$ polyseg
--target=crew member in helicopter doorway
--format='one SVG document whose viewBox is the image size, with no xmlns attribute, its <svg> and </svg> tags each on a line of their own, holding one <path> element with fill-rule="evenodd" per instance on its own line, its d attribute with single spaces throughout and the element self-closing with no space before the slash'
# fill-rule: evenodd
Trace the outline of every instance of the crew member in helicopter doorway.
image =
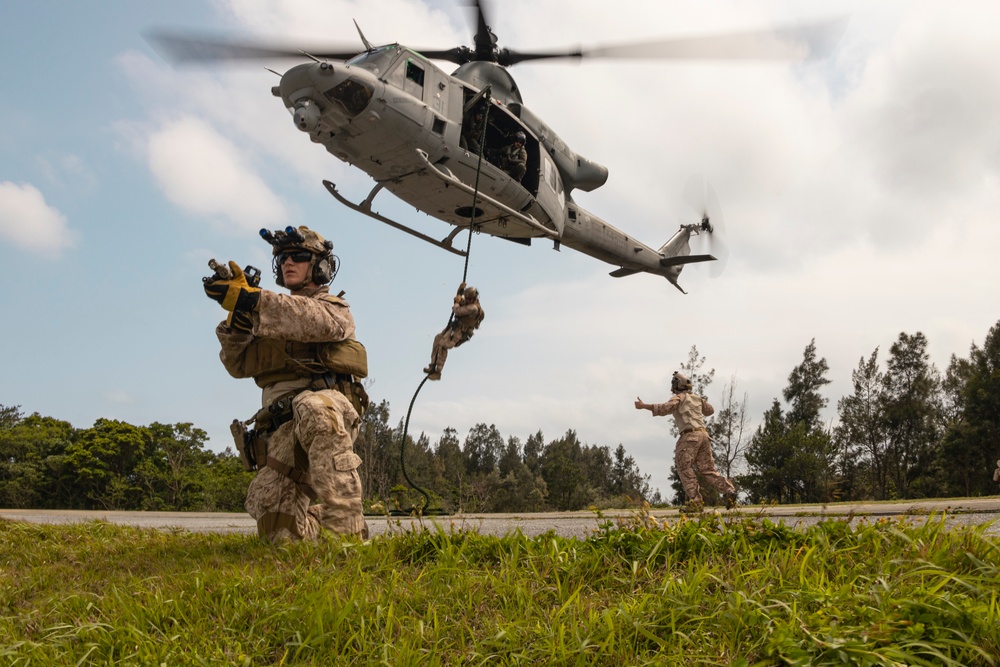
<svg viewBox="0 0 1000 667">
<path fill-rule="evenodd" d="M 526 139 L 524 132 L 519 131 L 515 133 L 512 143 L 504 147 L 501 152 L 500 161 L 500 167 L 519 183 L 527 171 L 527 152 L 524 146 Z"/>
</svg>

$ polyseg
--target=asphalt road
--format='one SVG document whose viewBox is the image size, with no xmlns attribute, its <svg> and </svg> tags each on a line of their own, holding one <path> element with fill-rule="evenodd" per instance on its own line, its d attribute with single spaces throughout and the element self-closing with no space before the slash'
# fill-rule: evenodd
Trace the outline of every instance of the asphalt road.
<svg viewBox="0 0 1000 667">
<path fill-rule="evenodd" d="M 729 512 L 721 511 L 722 516 L 744 516 L 764 518 L 794 526 L 807 526 L 822 520 L 834 518 L 858 522 L 883 517 L 903 517 L 914 522 L 921 522 L 932 516 L 944 515 L 949 526 L 987 524 L 989 534 L 1000 535 L 1000 497 L 953 499 L 882 503 L 842 503 L 826 505 L 745 506 Z M 635 511 L 610 510 L 599 513 L 590 511 L 553 513 L 504 514 L 461 514 L 418 518 L 401 516 L 366 516 L 372 536 L 422 527 L 447 530 L 474 530 L 482 534 L 502 536 L 517 530 L 528 536 L 536 536 L 552 530 L 560 536 L 584 538 L 606 521 L 623 522 L 638 515 Z M 53 511 L 0 509 L 0 519 L 52 524 L 99 521 L 157 529 L 205 532 L 255 534 L 255 523 L 246 513 L 139 512 L 97 511 Z M 676 520 L 681 516 L 676 509 L 655 509 L 648 513 L 659 520 Z"/>
</svg>

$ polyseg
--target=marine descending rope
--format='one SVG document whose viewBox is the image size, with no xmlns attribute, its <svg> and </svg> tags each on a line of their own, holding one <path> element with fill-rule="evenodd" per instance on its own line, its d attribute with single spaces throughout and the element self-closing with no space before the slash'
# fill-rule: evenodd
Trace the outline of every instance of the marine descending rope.
<svg viewBox="0 0 1000 667">
<path fill-rule="evenodd" d="M 427 492 L 411 480 L 407 472 L 405 462 L 405 448 L 409 422 L 415 401 L 422 388 L 429 378 L 429 373 L 420 382 L 410 402 L 405 421 L 400 448 L 400 464 L 405 479 L 413 488 L 424 496 L 424 506 L 388 511 L 392 515 L 443 515 L 448 513 L 443 510 L 437 509 L 430 509 L 430 498 Z M 486 132 L 491 99 L 490 86 L 486 87 L 483 101 L 485 109 L 481 133 L 479 139 L 479 149 L 475 185 L 473 194 L 471 214 L 463 274 L 462 284 L 466 283 L 467 279 L 472 236 L 475 230 L 475 217 L 477 209 L 480 176 L 482 167 Z M 453 311 L 447 323 L 449 327 L 455 317 Z"/>
</svg>

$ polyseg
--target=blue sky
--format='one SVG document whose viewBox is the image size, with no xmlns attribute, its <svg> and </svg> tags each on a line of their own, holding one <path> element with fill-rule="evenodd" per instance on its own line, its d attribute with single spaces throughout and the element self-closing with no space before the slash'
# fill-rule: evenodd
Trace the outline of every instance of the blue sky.
<svg viewBox="0 0 1000 667">
<path fill-rule="evenodd" d="M 803 64 L 642 63 L 524 64 L 512 69 L 528 107 L 548 122 L 574 150 L 610 168 L 608 185 L 576 198 L 586 208 L 655 247 L 691 216 L 681 197 L 688 177 L 700 173 L 714 186 L 724 212 L 730 260 L 721 278 L 690 266 L 680 278 L 689 295 L 652 276 L 610 279 L 607 264 L 542 243 L 528 248 L 483 236 L 473 237 L 470 279 L 482 292 L 487 318 L 472 342 L 451 354 L 442 381 L 424 386 L 409 426 L 436 439 L 448 425 L 463 435 L 482 421 L 522 440 L 539 429 L 551 440 L 572 427 L 586 444 L 624 446 L 664 492 L 674 445 L 667 424 L 631 407 L 637 393 L 648 401 L 665 400 L 670 375 L 694 344 L 717 374 L 708 396 L 716 401 L 733 376 L 756 425 L 812 338 L 830 366 L 830 420 L 860 358 L 888 348 L 901 331 L 926 334 L 933 362 L 943 371 L 951 354 L 965 355 L 1000 317 L 997 211 L 1000 207 L 1000 70 L 1000 10 L 988 2 L 803 3 L 786 1 L 684 3 L 638 0 L 623 8 L 590 0 L 524 2 L 491 4 L 493 27 L 504 47 L 538 49 L 780 25 L 849 13 L 851 20 L 838 49 L 825 61 Z M 344 43 L 358 42 L 354 19 L 371 42 L 446 48 L 472 42 L 471 11 L 458 2 L 304 0 L 144 3 L 109 0 L 93 3 L 10 0 L 0 4 L 0 46 L 5 94 L 0 97 L 0 276 L 2 284 L 0 403 L 89 426 L 103 416 L 137 424 L 191 422 L 209 432 L 215 450 L 228 446 L 228 422 L 252 414 L 260 398 L 252 382 L 231 380 L 219 364 L 213 329 L 221 313 L 200 291 L 208 258 L 230 259 L 268 269 L 268 247 L 255 235 L 258 227 L 307 224 L 332 239 L 343 266 L 334 288 L 346 291 L 371 359 L 371 396 L 391 403 L 393 423 L 403 418 L 463 270 L 462 260 L 341 207 L 320 185 L 326 177 L 356 201 L 366 196 L 372 182 L 307 140 L 269 90 L 289 62 L 201 68 L 172 68 L 142 37 L 154 27 Z M 376 208 L 440 238 L 448 228 L 383 194 Z"/>
</svg>

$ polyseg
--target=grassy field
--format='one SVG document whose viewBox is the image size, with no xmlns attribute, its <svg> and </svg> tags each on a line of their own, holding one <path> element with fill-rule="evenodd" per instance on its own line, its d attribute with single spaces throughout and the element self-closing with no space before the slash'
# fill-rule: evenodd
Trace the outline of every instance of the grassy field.
<svg viewBox="0 0 1000 667">
<path fill-rule="evenodd" d="M 661 522 L 640 511 L 632 517 L 607 522 L 586 540 L 515 535 L 497 539 L 470 532 L 412 531 L 360 542 L 335 539 L 275 548 L 247 536 L 161 532 L 96 523 L 52 526 L 0 520 L 0 664 L 21 666 L 80 665 L 726 665 L 995 665 L 1000 655 L 1000 541 L 978 529 L 948 529 L 937 517 L 919 526 L 881 520 L 863 524 L 829 521 L 799 531 L 763 520 L 714 516 Z"/>
</svg>

